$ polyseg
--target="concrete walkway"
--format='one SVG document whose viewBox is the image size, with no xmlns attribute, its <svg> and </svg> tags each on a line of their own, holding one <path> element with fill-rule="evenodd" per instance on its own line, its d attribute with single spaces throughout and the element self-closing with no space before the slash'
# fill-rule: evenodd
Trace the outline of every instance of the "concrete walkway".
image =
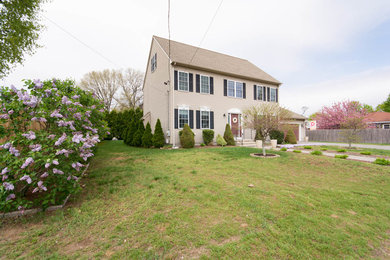
<svg viewBox="0 0 390 260">
<path fill-rule="evenodd" d="M 352 147 L 362 148 L 377 149 L 386 150 L 390 150 L 390 144 L 388 145 L 384 145 L 366 144 L 352 144 Z M 300 145 L 316 145 L 335 146 L 342 146 L 346 147 L 349 145 L 346 143 L 338 143 L 320 142 L 299 142 Z"/>
<path fill-rule="evenodd" d="M 367 162 L 371 163 L 375 161 L 377 159 L 372 157 L 366 156 L 360 156 L 352 155 L 348 155 L 347 159 L 345 160 L 350 160 Z M 345 155 L 345 153 L 337 153 L 323 152 L 321 153 L 325 156 L 332 157 L 334 158 L 336 154 L 339 155 Z M 313 151 L 311 150 L 301 150 L 302 153 L 307 154 L 309 154 Z M 293 152 L 294 149 L 287 149 L 288 152 Z M 276 150 L 280 150 L 279 148 Z"/>
</svg>

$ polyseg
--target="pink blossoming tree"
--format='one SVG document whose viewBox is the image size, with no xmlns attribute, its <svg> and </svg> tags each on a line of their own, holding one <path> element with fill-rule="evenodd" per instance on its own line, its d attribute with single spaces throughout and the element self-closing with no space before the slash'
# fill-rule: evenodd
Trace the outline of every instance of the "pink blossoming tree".
<svg viewBox="0 0 390 260">
<path fill-rule="evenodd" d="M 349 145 L 351 147 L 352 142 L 357 142 L 359 139 L 359 134 L 361 130 L 369 127 L 365 121 L 368 111 L 362 103 L 355 101 L 344 101 L 336 103 L 329 107 L 323 107 L 320 112 L 316 113 L 315 118 L 317 125 L 318 129 L 342 129 L 341 134 L 343 138 Z"/>
</svg>

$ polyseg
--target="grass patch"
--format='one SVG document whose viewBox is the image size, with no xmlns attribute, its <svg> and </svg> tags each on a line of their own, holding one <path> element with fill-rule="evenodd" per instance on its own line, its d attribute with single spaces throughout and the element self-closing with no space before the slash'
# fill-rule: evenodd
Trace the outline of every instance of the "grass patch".
<svg viewBox="0 0 390 260">
<path fill-rule="evenodd" d="M 279 150 L 282 151 L 287 151 L 287 148 L 285 147 L 283 147 Z"/>
<path fill-rule="evenodd" d="M 248 156 L 260 149 L 237 147 L 229 147 L 210 149 L 181 149 L 177 150 L 147 149 L 127 147 L 120 141 L 108 141 L 100 144 L 86 176 L 82 181 L 86 186 L 81 193 L 72 197 L 66 209 L 13 220 L 0 220 L 0 252 L 4 259 L 72 259 L 76 258 L 155 259 L 201 258 L 222 259 L 230 258 L 247 259 L 263 258 L 270 259 L 357 259 L 376 258 L 375 253 L 389 236 L 390 224 L 390 177 L 387 167 L 353 161 L 282 152 L 277 152 L 281 157 L 272 159 L 259 159 Z"/>
<path fill-rule="evenodd" d="M 390 160 L 386 160 L 385 158 L 377 158 L 373 163 L 380 165 L 390 165 Z"/>
<path fill-rule="evenodd" d="M 302 153 L 302 151 L 300 150 L 293 150 L 294 153 Z"/>
<path fill-rule="evenodd" d="M 312 146 L 305 146 L 302 148 L 307 149 L 312 149 Z"/>
<path fill-rule="evenodd" d="M 361 152 L 360 153 L 360 154 L 365 155 L 369 155 L 373 154 L 369 151 L 363 151 Z"/>
<path fill-rule="evenodd" d="M 325 148 L 323 148 L 323 147 L 319 149 L 322 151 L 327 151 L 329 149 Z"/>
<path fill-rule="evenodd" d="M 348 157 L 348 155 L 337 155 L 336 153 L 335 158 L 342 159 L 347 159 Z"/>
<path fill-rule="evenodd" d="M 311 154 L 314 155 L 318 155 L 316 156 L 322 155 L 322 152 L 317 150 L 316 151 L 312 151 Z"/>
<path fill-rule="evenodd" d="M 337 149 L 337 152 L 342 153 L 344 153 L 348 151 L 345 149 Z"/>
</svg>

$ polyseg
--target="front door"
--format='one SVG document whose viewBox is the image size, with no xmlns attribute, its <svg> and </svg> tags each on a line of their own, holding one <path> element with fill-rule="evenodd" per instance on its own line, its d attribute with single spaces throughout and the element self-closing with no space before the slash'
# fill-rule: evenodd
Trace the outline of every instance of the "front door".
<svg viewBox="0 0 390 260">
<path fill-rule="evenodd" d="M 234 137 L 241 137 L 241 133 L 240 118 L 239 114 L 231 114 L 230 118 L 231 120 L 230 124 L 232 132 Z"/>
</svg>

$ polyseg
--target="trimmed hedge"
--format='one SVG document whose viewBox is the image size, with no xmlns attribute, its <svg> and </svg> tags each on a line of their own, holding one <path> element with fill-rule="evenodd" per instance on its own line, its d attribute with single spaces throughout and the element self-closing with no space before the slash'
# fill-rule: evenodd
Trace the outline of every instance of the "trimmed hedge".
<svg viewBox="0 0 390 260">
<path fill-rule="evenodd" d="M 148 148 L 152 146 L 153 143 L 152 142 L 153 135 L 152 132 L 149 121 L 146 126 L 145 130 L 142 137 L 142 147 Z"/>
<path fill-rule="evenodd" d="M 234 136 L 233 135 L 229 124 L 226 124 L 224 135 L 223 137 L 227 144 L 227 145 L 231 145 L 234 146 L 235 144 Z"/>
<path fill-rule="evenodd" d="M 224 138 L 219 134 L 218 133 L 216 140 L 217 144 L 223 147 L 224 146 L 228 143 L 224 140 Z"/>
<path fill-rule="evenodd" d="M 214 131 L 212 130 L 206 129 L 202 131 L 203 139 L 205 145 L 209 145 L 213 141 L 214 137 Z"/>
<path fill-rule="evenodd" d="M 282 144 L 284 140 L 284 132 L 277 130 L 272 130 L 270 133 L 270 139 L 275 139 L 277 140 L 277 144 Z"/>
<path fill-rule="evenodd" d="M 195 144 L 194 135 L 188 124 L 185 124 L 183 128 L 184 129 L 179 132 L 181 146 L 184 148 L 193 148 Z"/>
<path fill-rule="evenodd" d="M 161 125 L 160 119 L 158 119 L 155 126 L 155 129 L 152 141 L 155 148 L 159 148 L 164 146 L 165 142 L 164 135 Z"/>
<path fill-rule="evenodd" d="M 286 135 L 285 142 L 291 144 L 297 144 L 296 136 L 295 135 L 292 129 L 289 129 Z"/>
</svg>

